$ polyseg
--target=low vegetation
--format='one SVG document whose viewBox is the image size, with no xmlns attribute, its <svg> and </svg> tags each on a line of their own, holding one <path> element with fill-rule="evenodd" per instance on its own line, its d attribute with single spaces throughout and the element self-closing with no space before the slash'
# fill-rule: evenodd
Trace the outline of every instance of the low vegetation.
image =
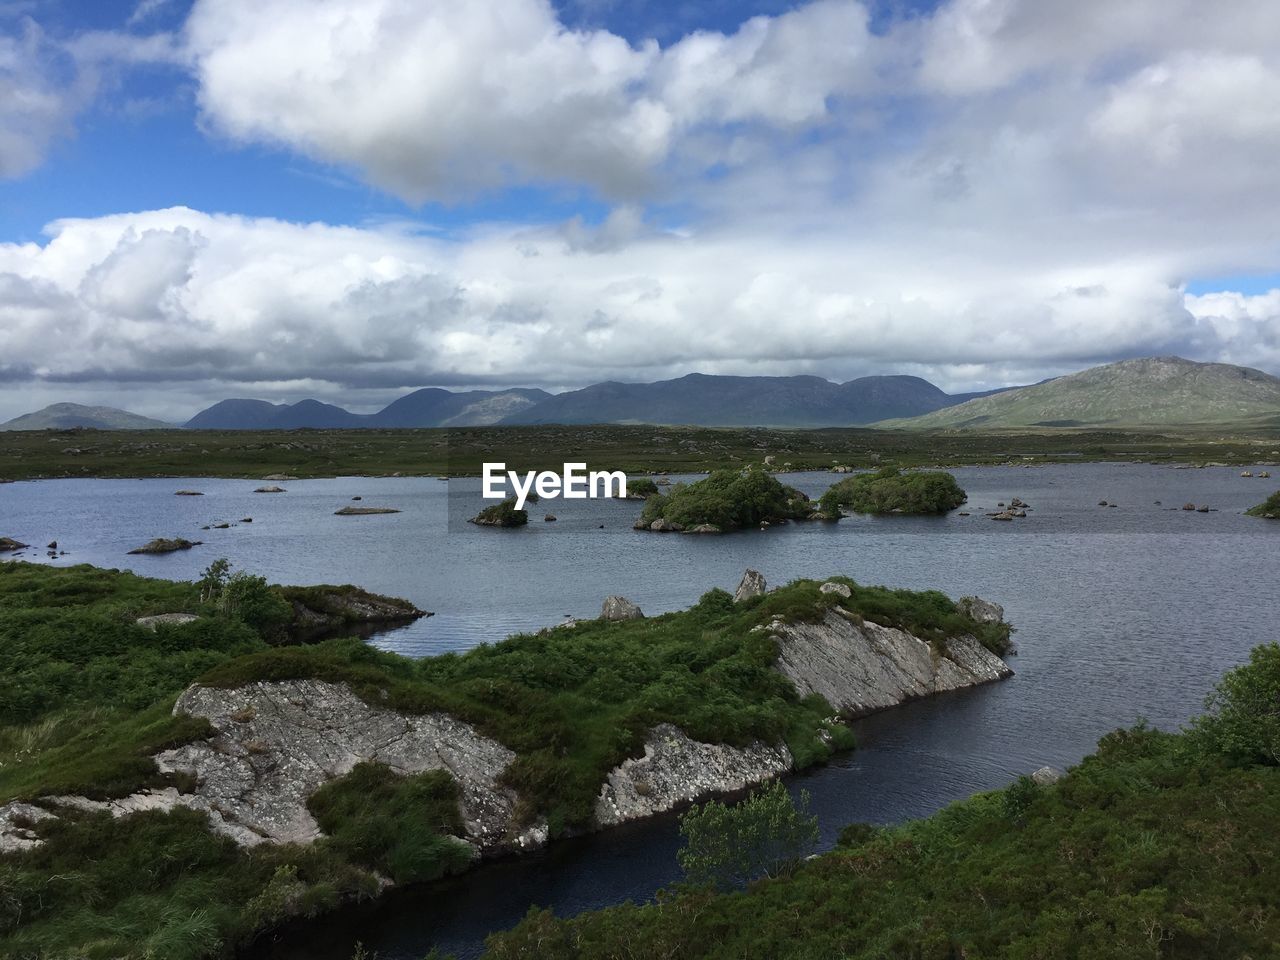
<svg viewBox="0 0 1280 960">
<path fill-rule="evenodd" d="M 851 597 L 820 593 L 817 581 L 800 581 L 742 604 L 714 589 L 687 611 L 625 622 L 590 621 L 509 639 L 465 653 L 412 661 L 350 638 L 298 643 L 296 609 L 322 608 L 349 588 L 279 588 L 215 562 L 197 583 L 176 583 L 83 566 L 62 569 L 17 562 L 0 564 L 0 803 L 74 793 L 107 800 L 150 786 L 191 787 L 155 771 L 152 754 L 211 734 L 205 721 L 170 715 L 175 697 L 193 680 L 214 685 L 312 677 L 344 682 L 369 701 L 413 714 L 442 710 L 472 723 L 518 753 L 505 778 L 522 799 L 524 820 L 546 819 L 553 836 L 591 825 L 596 795 L 607 771 L 638 751 L 654 723 L 673 722 L 699 740 L 743 745 L 756 740 L 787 743 L 799 768 L 820 762 L 853 740 L 821 697 L 800 698 L 772 664 L 777 653 L 769 634 L 751 628 L 775 618 L 812 620 L 836 603 L 877 622 L 907 627 L 944 644 L 947 635 L 997 633 L 963 615 L 942 595 L 851 585 Z M 328 836 L 310 847 L 263 845 L 247 852 L 209 834 L 204 818 L 190 811 L 150 812 L 113 821 L 105 814 L 60 811 L 57 819 L 30 824 L 46 843 L 0 862 L 0 956 L 204 957 L 215 954 L 286 918 L 313 915 L 347 899 L 376 895 L 379 875 L 410 883 L 466 867 L 471 852 L 459 842 L 455 785 L 441 772 L 399 779 L 383 766 L 363 765 L 314 794 L 309 806 Z M 144 628 L 136 618 L 170 612 L 200 613 L 193 623 Z"/>
<path fill-rule="evenodd" d="M 891 828 L 849 827 L 835 851 L 804 864 L 792 874 L 763 880 L 740 892 L 718 893 L 710 883 L 667 892 L 647 906 L 629 904 L 562 920 L 536 909 L 513 931 L 490 937 L 486 960 L 616 960 L 659 956 L 673 960 L 734 960 L 741 957 L 950 960 L 957 957 L 1043 958 L 1201 958 L 1270 956 L 1280 939 L 1280 848 L 1274 837 L 1280 801 L 1280 646 L 1256 649 L 1249 664 L 1227 674 L 1202 717 L 1185 733 L 1164 733 L 1142 726 L 1112 733 L 1059 784 L 1041 787 L 1025 776 L 1004 790 L 978 795 L 926 819 Z"/>
<path fill-rule="evenodd" d="M 938 471 L 902 471 L 895 467 L 885 467 L 875 472 L 851 476 L 836 483 L 823 494 L 820 503 L 823 514 L 836 518 L 843 509 L 866 514 L 940 514 L 959 507 L 967 498 L 952 474 Z"/>
<path fill-rule="evenodd" d="M 614 425 L 323 430 L 221 431 L 148 430 L 142 431 L 49 430 L 0 432 L 0 481 L 60 477 L 263 477 L 279 473 L 303 478 L 339 475 L 479 476 L 485 462 L 503 461 L 517 471 L 562 469 L 566 450 L 595 470 L 621 470 L 639 475 L 660 471 L 698 473 L 762 462 L 769 455 L 792 470 L 827 470 L 838 464 L 866 470 L 884 465 L 911 466 L 1046 462 L 1127 461 L 1252 464 L 1275 448 L 1276 422 L 1255 429 L 1175 435 L 1120 431 L 1047 429 L 1039 432 L 915 432 L 853 428 L 805 430 Z"/>
<path fill-rule="evenodd" d="M 1248 515 L 1272 519 L 1280 519 L 1280 490 L 1273 494 L 1264 502 L 1246 511 Z"/>
<path fill-rule="evenodd" d="M 787 520 L 810 519 L 816 508 L 805 494 L 781 483 L 776 477 L 762 469 L 717 470 L 704 479 L 688 484 L 677 484 L 666 494 L 654 494 L 648 498 L 637 526 L 649 526 L 661 520 L 679 530 L 691 530 L 706 524 L 723 532 Z"/>
</svg>

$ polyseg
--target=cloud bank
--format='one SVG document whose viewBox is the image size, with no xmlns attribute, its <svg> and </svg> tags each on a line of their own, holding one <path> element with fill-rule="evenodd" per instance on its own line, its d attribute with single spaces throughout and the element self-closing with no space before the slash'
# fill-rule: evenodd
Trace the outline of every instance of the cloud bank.
<svg viewBox="0 0 1280 960">
<path fill-rule="evenodd" d="M 546 0 L 197 0 L 180 36 L 79 38 L 79 51 L 180 63 L 195 78 L 201 125 L 214 138 L 273 145 L 343 168 L 408 202 L 457 201 L 514 187 L 572 188 L 613 207 L 604 223 L 484 223 L 447 235 L 426 224 L 392 227 L 292 223 L 178 209 L 52 223 L 46 244 L 0 246 L 0 377 L 12 384 L 170 383 L 187 398 L 253 393 L 378 402 L 396 390 L 429 383 L 575 385 L 605 378 L 648 379 L 691 372 L 859 374 L 874 371 L 915 372 L 955 388 L 1028 380 L 1126 356 L 1172 353 L 1280 370 L 1280 293 L 1186 295 L 1191 278 L 1277 273 L 1280 246 L 1273 213 L 1280 201 L 1280 5 L 1253 2 L 947 0 L 930 14 L 881 24 L 856 0 L 820 0 L 722 32 L 698 31 L 664 44 L 567 26 Z M 37 32 L 0 46 L 0 82 L 24 90 L 30 124 L 0 110 L 1 175 L 28 168 L 69 120 L 67 101 L 28 61 L 47 59 Z"/>
</svg>

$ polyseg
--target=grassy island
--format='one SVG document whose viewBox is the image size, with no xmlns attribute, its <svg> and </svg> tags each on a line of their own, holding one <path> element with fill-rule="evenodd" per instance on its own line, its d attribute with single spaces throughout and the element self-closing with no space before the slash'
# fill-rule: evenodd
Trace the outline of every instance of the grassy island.
<svg viewBox="0 0 1280 960">
<path fill-rule="evenodd" d="M 415 660 L 379 651 L 356 638 L 314 640 L 317 617 L 347 628 L 346 588 L 278 588 L 215 563 L 199 583 L 177 583 L 84 566 L 57 568 L 14 562 L 0 565 L 0 807 L 18 800 L 17 826 L 41 844 L 0 855 L 0 955 L 198 958 L 223 955 L 262 929 L 379 893 L 382 876 L 403 882 L 429 879 L 465 867 L 471 859 L 459 835 L 454 782 L 438 772 L 402 778 L 375 764 L 364 764 L 310 796 L 308 807 L 327 835 L 308 845 L 265 843 L 247 850 L 210 832 L 207 816 L 195 809 L 153 810 L 113 819 L 107 810 L 63 808 L 50 798 L 71 794 L 102 802 L 150 788 L 190 792 L 194 784 L 156 770 L 153 753 L 206 739 L 213 731 L 204 719 L 171 715 L 175 699 L 191 682 L 233 689 L 257 681 L 316 679 L 344 683 L 366 703 L 408 714 L 448 713 L 516 753 L 503 779 L 521 798 L 523 821 L 544 820 L 552 836 L 590 827 L 605 773 L 638 751 L 653 725 L 672 722 L 698 741 L 741 745 L 757 741 L 788 745 L 797 767 L 810 766 L 853 742 L 822 697 L 801 698 L 773 665 L 776 644 L 761 623 L 819 618 L 835 604 L 868 620 L 904 627 L 933 642 L 971 633 L 996 650 L 1009 639 L 1006 625 L 975 623 L 943 595 L 865 587 L 841 578 L 850 595 L 821 591 L 815 581 L 800 581 L 742 603 L 715 589 L 686 611 L 625 622 L 590 621 L 516 637 L 464 653 Z M 376 616 L 421 614 L 410 606 L 380 598 Z M 196 615 L 186 623 L 153 619 L 164 614 Z"/>
<path fill-rule="evenodd" d="M 941 514 L 963 505 L 967 498 L 952 474 L 939 471 L 902 471 L 895 467 L 885 467 L 875 472 L 851 476 L 834 484 L 822 497 L 820 503 L 824 514 L 835 518 L 843 508 L 866 514 Z"/>
<path fill-rule="evenodd" d="M 1257 647 L 1248 664 L 1229 673 L 1210 700 L 1208 712 L 1183 733 L 1164 733 L 1141 726 L 1112 733 L 1060 782 L 1042 785 L 1025 776 L 1008 788 L 972 797 L 923 820 L 881 830 L 861 824 L 847 828 L 838 849 L 804 864 L 790 876 L 765 879 L 735 894 L 691 887 L 666 893 L 650 906 L 623 905 L 562 920 L 535 910 L 512 932 L 491 936 L 485 960 L 617 960 L 650 956 L 682 960 L 735 960 L 742 957 L 948 960 L 959 957 L 1037 958 L 1238 958 L 1271 956 L 1280 940 L 1280 846 L 1275 839 L 1280 793 L 1280 645 Z"/>
<path fill-rule="evenodd" d="M 516 508 L 516 499 L 508 498 L 484 508 L 474 517 L 469 522 L 479 525 L 507 528 L 528 525 L 528 514 L 526 510 Z"/>
<path fill-rule="evenodd" d="M 1249 516 L 1261 517 L 1271 519 L 1280 519 L 1280 490 L 1273 494 L 1264 502 L 1246 511 Z"/>
<path fill-rule="evenodd" d="M 780 482 L 777 478 L 762 469 L 753 468 L 744 470 L 718 470 L 701 480 L 688 484 L 677 484 L 666 494 L 656 494 L 647 498 L 642 515 L 636 524 L 637 529 L 668 530 L 698 532 L 726 532 L 767 523 L 813 518 L 816 507 L 805 494 Z"/>
</svg>

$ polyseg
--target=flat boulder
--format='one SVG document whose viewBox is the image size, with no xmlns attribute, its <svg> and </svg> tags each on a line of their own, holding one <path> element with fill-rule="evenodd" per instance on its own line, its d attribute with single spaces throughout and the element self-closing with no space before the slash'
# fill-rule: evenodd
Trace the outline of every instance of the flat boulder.
<svg viewBox="0 0 1280 960">
<path fill-rule="evenodd" d="M 339 516 L 359 516 L 385 514 L 394 514 L 402 511 L 394 508 L 376 507 L 357 507 L 347 506 L 335 511 L 334 515 Z"/>
<path fill-rule="evenodd" d="M 619 596 L 610 596 L 605 599 L 602 605 L 600 619 L 610 621 L 620 621 L 644 618 L 644 614 L 638 606 L 626 598 Z"/>
<path fill-rule="evenodd" d="M 753 569 L 747 569 L 744 574 L 734 594 L 733 598 L 735 603 L 742 602 L 763 595 L 767 589 L 766 581 L 762 574 Z"/>
<path fill-rule="evenodd" d="M 253 493 L 282 493 L 287 491 L 285 489 L 275 485 L 267 485 L 255 489 Z"/>
</svg>

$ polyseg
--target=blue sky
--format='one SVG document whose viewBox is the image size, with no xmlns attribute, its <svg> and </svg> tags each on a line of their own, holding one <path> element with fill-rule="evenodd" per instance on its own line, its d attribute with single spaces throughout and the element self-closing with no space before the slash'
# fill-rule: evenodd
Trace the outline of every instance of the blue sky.
<svg viewBox="0 0 1280 960">
<path fill-rule="evenodd" d="M 316 397 L 368 410 L 415 386 L 533 385 L 557 390 L 603 379 L 648 380 L 691 372 L 817 374 L 839 380 L 874 372 L 912 372 L 956 391 L 1032 380 L 1119 358 L 1171 353 L 1280 371 L 1280 186 L 1271 171 L 1280 142 L 1280 7 L 1242 0 L 1210 10 L 1194 0 L 1044 4 L 1036 0 L 648 2 L 634 0 L 140 0 L 0 0 L 0 416 L 56 399 L 122 403 L 173 418 L 223 396 Z"/>
</svg>

